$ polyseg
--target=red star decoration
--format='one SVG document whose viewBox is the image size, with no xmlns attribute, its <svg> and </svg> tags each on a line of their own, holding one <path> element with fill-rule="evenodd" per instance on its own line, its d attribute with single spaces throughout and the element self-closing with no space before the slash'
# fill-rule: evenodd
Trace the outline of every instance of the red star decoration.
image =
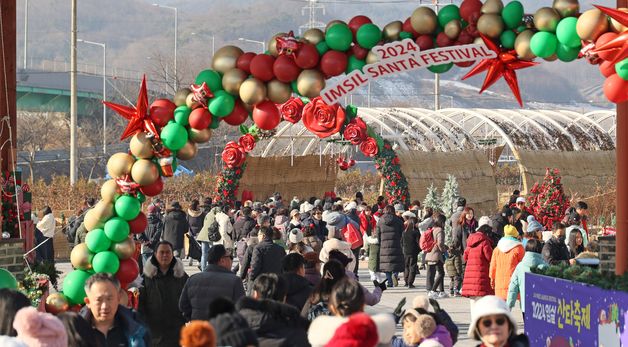
<svg viewBox="0 0 628 347">
<path fill-rule="evenodd" d="M 296 52 L 300 49 L 301 43 L 294 36 L 293 31 L 290 31 L 287 35 L 276 37 L 277 48 L 279 55 L 290 55 L 296 59 Z"/>
<path fill-rule="evenodd" d="M 594 53 L 613 52 L 617 52 L 612 61 L 613 65 L 614 64 L 628 58 L 628 30 L 621 33 L 614 39 L 599 47 L 595 47 Z M 596 7 L 604 13 L 617 21 L 624 26 L 628 26 L 628 13 L 615 9 L 602 6 L 594 5 Z"/>
<path fill-rule="evenodd" d="M 490 39 L 481 33 L 480 35 L 486 46 L 497 54 L 497 57 L 492 59 L 485 59 L 468 72 L 462 79 L 463 80 L 487 70 L 488 71 L 481 89 L 480 94 L 486 90 L 502 77 L 503 77 L 513 93 L 521 107 L 523 106 L 515 70 L 526 68 L 537 65 L 538 63 L 529 61 L 521 60 L 517 57 L 516 51 L 512 50 L 508 51 L 503 51 Z"/>
<path fill-rule="evenodd" d="M 193 100 L 200 103 L 202 105 L 206 108 L 207 108 L 207 98 L 212 98 L 215 96 L 207 85 L 205 81 L 201 85 L 197 85 L 193 84 L 190 88 L 193 94 Z"/>
<path fill-rule="evenodd" d="M 148 100 L 147 95 L 146 80 L 144 75 L 141 85 L 139 93 L 135 107 L 131 107 L 114 103 L 103 101 L 105 105 L 129 121 L 129 122 L 121 137 L 121 141 L 140 132 L 145 132 L 153 134 L 157 138 L 159 138 L 157 130 L 147 111 L 148 111 Z"/>
</svg>

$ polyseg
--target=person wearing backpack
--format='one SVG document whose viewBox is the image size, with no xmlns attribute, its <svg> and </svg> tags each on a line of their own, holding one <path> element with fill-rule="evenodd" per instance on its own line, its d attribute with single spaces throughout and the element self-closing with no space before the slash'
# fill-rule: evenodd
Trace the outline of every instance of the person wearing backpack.
<svg viewBox="0 0 628 347">
<path fill-rule="evenodd" d="M 197 241 L 201 243 L 201 258 L 200 265 L 201 271 L 205 271 L 207 264 L 208 254 L 212 244 L 220 239 L 219 225 L 216 219 L 216 213 L 221 209 L 218 207 L 213 207 L 206 215 L 203 222 L 203 226 L 199 232 L 197 237 Z"/>
<path fill-rule="evenodd" d="M 444 268 L 444 254 L 447 250 L 445 243 L 444 227 L 446 220 L 445 215 L 439 215 L 436 220 L 432 229 L 428 229 L 422 236 L 422 250 L 426 252 L 426 261 L 428 265 L 426 287 L 429 291 L 428 296 L 433 299 L 440 298 L 444 298 L 448 296 L 444 289 L 444 279 L 445 275 Z M 430 242 L 430 237 L 433 240 Z"/>
</svg>

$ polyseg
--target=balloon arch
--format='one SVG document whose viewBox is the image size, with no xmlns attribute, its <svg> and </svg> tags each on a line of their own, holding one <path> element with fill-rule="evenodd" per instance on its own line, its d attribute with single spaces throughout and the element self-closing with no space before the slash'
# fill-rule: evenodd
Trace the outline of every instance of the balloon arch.
<svg viewBox="0 0 628 347">
<path fill-rule="evenodd" d="M 513 1 L 504 6 L 501 0 L 464 0 L 460 6 L 447 5 L 437 13 L 427 7 L 419 7 L 404 21 L 393 21 L 381 29 L 365 16 L 355 16 L 347 23 L 337 20 L 330 22 L 325 30 L 309 29 L 299 38 L 291 33 L 276 34 L 269 41 L 269 50 L 262 54 L 246 52 L 235 46 L 221 47 L 213 57 L 211 68 L 200 72 L 191 86 L 178 91 L 173 100 L 157 99 L 149 105 L 145 81 L 142 82 L 136 106 L 130 107 L 104 102 L 129 122 L 120 139 L 131 137 L 130 152 L 113 154 L 106 165 L 111 178 L 101 188 L 102 199 L 85 215 L 84 222 L 88 232 L 85 243 L 77 245 L 72 251 L 71 260 L 74 270 L 64 278 L 63 292 L 54 298 L 72 305 L 83 304 L 85 280 L 95 272 L 112 272 L 125 286 L 137 277 L 140 268 L 133 258 L 135 247 L 130 234 L 143 232 L 147 224 L 146 216 L 140 210 L 145 197 L 158 195 L 163 189 L 163 178 L 172 176 L 179 160 L 189 160 L 197 154 L 197 144 L 209 141 L 212 130 L 222 125 L 239 126 L 242 134 L 238 142 L 229 142 L 222 153 L 224 166 L 213 196 L 217 202 L 233 203 L 248 153 L 261 138 L 269 137 L 282 120 L 293 123 L 302 121 L 305 127 L 320 138 L 358 146 L 365 155 L 373 158 L 385 182 L 388 199 L 409 202 L 407 182 L 391 144 L 383 139 L 360 118 L 359 111 L 351 105 L 343 107 L 334 101 L 372 79 L 401 71 L 427 67 L 433 73 L 444 73 L 454 65 L 467 67 L 479 62 L 464 78 L 487 71 L 480 94 L 503 76 L 520 105 L 521 100 L 515 71 L 536 65 L 535 59 L 570 61 L 583 57 L 589 64 L 598 64 L 605 78 L 604 91 L 610 102 L 620 103 L 628 100 L 628 14 L 626 9 L 614 9 L 597 6 L 581 13 L 577 0 L 554 0 L 553 7 L 543 7 L 531 15 L 525 13 L 521 2 Z M 341 83 L 326 88 L 326 80 L 346 73 Z M 251 127 L 243 124 L 250 117 L 254 123 Z"/>
</svg>

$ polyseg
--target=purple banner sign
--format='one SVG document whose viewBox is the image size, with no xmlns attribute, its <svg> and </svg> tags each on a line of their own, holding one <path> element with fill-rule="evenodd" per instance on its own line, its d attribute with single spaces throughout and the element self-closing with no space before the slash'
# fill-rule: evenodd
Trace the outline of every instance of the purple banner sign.
<svg viewBox="0 0 628 347">
<path fill-rule="evenodd" d="M 532 347 L 628 347 L 628 293 L 624 292 L 605 290 L 598 287 L 570 281 L 527 273 L 525 279 L 525 331 L 530 339 Z"/>
</svg>

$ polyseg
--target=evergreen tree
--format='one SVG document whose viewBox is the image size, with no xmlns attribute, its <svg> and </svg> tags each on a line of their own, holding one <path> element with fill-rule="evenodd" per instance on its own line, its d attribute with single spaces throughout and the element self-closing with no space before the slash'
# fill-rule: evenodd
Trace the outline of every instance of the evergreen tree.
<svg viewBox="0 0 628 347">
<path fill-rule="evenodd" d="M 437 189 L 434 185 L 433 182 L 428 189 L 425 199 L 423 202 L 423 206 L 428 208 L 437 209 L 439 208 L 439 202 Z"/>
<path fill-rule="evenodd" d="M 538 182 L 530 189 L 530 193 L 528 197 L 528 205 L 532 211 L 536 219 L 548 230 L 552 230 L 553 223 L 557 221 L 561 221 L 570 205 L 568 197 L 565 195 L 561 181 L 560 173 L 558 169 L 553 169 L 547 168 L 543 183 L 539 186 Z"/>
<path fill-rule="evenodd" d="M 440 208 L 447 219 L 445 226 L 445 241 L 447 245 L 450 245 L 452 241 L 452 225 L 450 220 L 449 220 L 454 211 L 456 207 L 456 203 L 459 196 L 458 184 L 455 176 L 451 175 L 448 175 L 448 178 L 443 189 L 442 194 L 440 200 Z"/>
</svg>

